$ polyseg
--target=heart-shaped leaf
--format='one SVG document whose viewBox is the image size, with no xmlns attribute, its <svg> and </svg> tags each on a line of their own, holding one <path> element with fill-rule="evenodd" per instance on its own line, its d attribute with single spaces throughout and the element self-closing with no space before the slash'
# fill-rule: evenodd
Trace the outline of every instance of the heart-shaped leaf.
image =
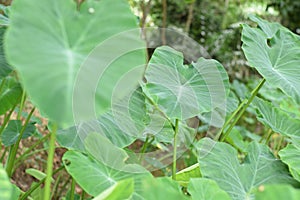
<svg viewBox="0 0 300 200">
<path fill-rule="evenodd" d="M 6 128 L 4 130 L 1 136 L 2 143 L 6 146 L 10 146 L 16 143 L 21 132 L 23 127 L 22 124 L 23 123 L 19 120 L 10 120 Z M 22 139 L 28 138 L 29 137 L 35 133 L 36 128 L 34 124 L 35 123 L 28 123 L 24 131 L 23 132 Z"/>
<path fill-rule="evenodd" d="M 150 176 L 150 174 L 146 172 L 142 173 L 139 173 L 141 168 L 137 169 L 137 173 L 131 173 L 120 170 L 117 170 L 106 165 L 89 156 L 86 156 L 79 152 L 73 151 L 69 151 L 64 154 L 63 159 L 65 165 L 68 172 L 85 191 L 91 195 L 96 196 L 105 190 L 112 186 L 119 181 L 129 178 L 139 178 L 147 176 Z"/>
<path fill-rule="evenodd" d="M 242 48 L 251 67 L 255 67 L 260 74 L 271 84 L 276 87 L 281 89 L 283 92 L 292 97 L 299 103 L 300 101 L 300 72 L 300 37 L 280 25 L 279 29 L 275 24 L 260 20 L 254 20 L 258 22 L 261 29 L 257 28 L 252 28 L 247 25 L 243 25 L 242 38 L 243 44 Z"/>
<path fill-rule="evenodd" d="M 197 144 L 197 148 L 199 151 L 199 157 L 198 159 L 202 176 L 216 181 L 220 188 L 227 192 L 233 200 L 249 199 L 253 198 L 253 190 L 263 184 L 281 183 L 296 184 L 296 182 L 290 175 L 285 165 L 279 160 L 275 158 L 266 145 L 262 145 L 255 142 L 250 143 L 247 150 L 247 155 L 242 164 L 239 163 L 237 152 L 233 147 L 225 143 L 216 142 L 208 138 L 204 138 Z"/>
<path fill-rule="evenodd" d="M 5 43 L 6 54 L 10 64 L 18 71 L 23 84 L 31 99 L 38 108 L 51 119 L 57 122 L 62 126 L 68 126 L 74 124 L 73 114 L 79 114 L 79 120 L 85 120 L 95 116 L 94 103 L 96 108 L 96 115 L 103 113 L 110 107 L 113 90 L 123 75 L 130 72 L 134 73 L 120 93 L 116 93 L 114 97 L 122 98 L 142 77 L 142 70 L 132 70 L 133 68 L 143 65 L 145 61 L 145 53 L 140 50 L 144 45 L 139 36 L 139 30 L 128 31 L 137 28 L 136 18 L 132 13 L 127 2 L 116 0 L 85 0 L 79 6 L 74 0 L 43 0 L 17 0 L 12 3 L 10 14 L 10 25 L 7 31 Z"/>
<path fill-rule="evenodd" d="M 228 77 L 226 72 L 221 64 L 214 60 L 208 60 L 201 58 L 196 62 L 188 66 L 183 64 L 183 55 L 172 48 L 165 46 L 156 49 L 149 62 L 146 72 L 145 77 L 147 80 L 147 84 L 144 89 L 145 91 L 167 116 L 173 119 L 177 118 L 182 120 L 194 117 L 203 112 L 209 112 L 214 108 L 224 104 L 229 91 L 229 86 Z"/>
</svg>

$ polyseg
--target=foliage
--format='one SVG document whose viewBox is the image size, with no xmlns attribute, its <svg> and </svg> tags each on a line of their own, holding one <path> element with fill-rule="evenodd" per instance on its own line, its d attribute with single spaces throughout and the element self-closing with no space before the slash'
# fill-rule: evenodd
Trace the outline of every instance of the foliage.
<svg viewBox="0 0 300 200">
<path fill-rule="evenodd" d="M 1 199 L 49 199 L 57 197 L 55 189 L 61 180 L 55 174 L 64 170 L 73 178 L 67 193 L 57 198 L 74 199 L 159 199 L 220 199 L 276 199 L 286 194 L 292 199 L 299 198 L 299 144 L 299 112 L 285 112 L 299 107 L 300 99 L 299 85 L 300 55 L 299 37 L 278 23 L 271 23 L 256 16 L 251 16 L 252 25 L 256 23 L 258 27 L 242 24 L 242 49 L 249 64 L 262 78 L 245 84 L 236 81 L 230 82 L 224 66 L 218 60 L 201 58 L 191 63 L 185 63 L 183 54 L 167 45 L 156 48 L 145 68 L 145 43 L 139 38 L 136 19 L 125 2 L 117 0 L 87 0 L 78 4 L 71 0 L 61 1 L 15 0 L 6 16 L 9 23 L 2 22 L 2 26 L 8 26 L 4 39 L 5 56 L 1 57 L 0 75 L 1 81 L 0 92 L 1 112 L 3 119 L 0 129 L 1 144 L 7 148 L 2 152 L 1 161 L 6 160 L 5 167 L 0 166 L 0 192 Z M 34 148 L 49 139 L 46 172 L 29 168 L 26 172 L 37 179 L 28 190 L 19 193 L 19 188 L 9 181 L 15 171 L 16 165 L 30 155 Z M 38 139 L 37 143 L 26 150 L 24 155 L 16 156 L 21 142 L 35 133 L 33 115 L 35 107 L 27 115 L 21 116 L 27 99 L 52 121 L 48 124 L 50 134 Z M 63 155 L 60 167 L 53 170 L 53 160 L 56 141 L 68 150 Z M 200 1 L 173 1 L 181 10 L 190 5 L 198 5 Z M 195 162 L 182 162 L 179 156 L 186 157 L 191 154 L 195 157 Z M 224 26 L 232 20 L 230 15 L 223 22 Z M 76 184 L 82 191 L 80 195 L 76 189 Z M 208 5 L 222 7 L 215 2 Z M 219 31 L 216 26 L 210 31 Z M 158 178 L 158 171 L 163 177 Z"/>
</svg>

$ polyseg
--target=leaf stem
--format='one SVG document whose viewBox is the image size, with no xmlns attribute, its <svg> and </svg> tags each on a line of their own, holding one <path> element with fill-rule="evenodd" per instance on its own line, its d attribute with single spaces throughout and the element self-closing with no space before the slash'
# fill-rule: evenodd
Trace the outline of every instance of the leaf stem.
<svg viewBox="0 0 300 200">
<path fill-rule="evenodd" d="M 3 123 L 0 128 L 0 137 L 7 124 L 12 114 L 13 113 L 16 106 L 15 104 L 12 109 L 10 111 L 5 117 L 3 121 Z"/>
<path fill-rule="evenodd" d="M 23 108 L 24 108 L 24 106 L 26 98 L 26 94 L 24 90 L 23 91 L 21 101 L 19 111 L 17 116 L 17 120 L 20 120 Z"/>
<path fill-rule="evenodd" d="M 12 175 L 13 169 L 12 171 L 15 162 L 17 151 L 19 147 L 19 144 L 22 138 L 26 128 L 28 124 L 35 109 L 35 107 L 33 107 L 26 119 L 26 120 L 20 131 L 20 133 L 16 142 L 11 148 L 9 152 L 8 160 L 7 161 L 6 170 L 9 177 L 13 176 Z"/>
<path fill-rule="evenodd" d="M 177 155 L 177 138 L 179 125 L 179 121 L 180 120 L 176 119 L 175 124 L 174 136 L 173 151 L 173 160 L 172 175 L 172 179 L 175 180 L 176 180 L 176 175 L 177 169 L 176 165 Z"/>
<path fill-rule="evenodd" d="M 53 161 L 55 149 L 56 134 L 57 130 L 57 124 L 54 124 L 51 132 L 49 146 L 48 154 L 47 165 L 46 178 L 44 196 L 44 200 L 50 200 L 51 188 L 51 181 L 52 175 Z"/>
<path fill-rule="evenodd" d="M 70 200 L 74 200 L 75 196 L 75 190 L 76 182 L 74 178 L 72 178 L 71 188 L 70 193 Z"/>
<path fill-rule="evenodd" d="M 246 104 L 247 100 L 248 99 L 244 99 L 235 111 L 231 115 L 228 119 L 224 124 L 222 128 L 214 139 L 215 141 L 219 140 L 219 138 L 224 131 L 225 129 L 230 123 L 239 112 L 243 107 Z"/>
<path fill-rule="evenodd" d="M 251 93 L 251 95 L 249 99 L 248 99 L 246 104 L 242 107 L 237 116 L 226 131 L 221 137 L 220 141 L 223 142 L 229 134 L 233 128 L 242 116 L 251 103 L 254 99 L 258 93 L 258 92 L 265 82 L 265 81 L 264 77 L 261 81 Z"/>
</svg>

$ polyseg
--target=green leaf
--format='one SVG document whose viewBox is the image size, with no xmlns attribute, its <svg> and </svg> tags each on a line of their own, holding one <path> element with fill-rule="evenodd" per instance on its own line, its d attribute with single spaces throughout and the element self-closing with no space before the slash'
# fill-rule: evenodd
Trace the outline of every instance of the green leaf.
<svg viewBox="0 0 300 200">
<path fill-rule="evenodd" d="M 93 199 L 94 200 L 112 200 L 127 199 L 131 196 L 134 191 L 134 183 L 133 179 L 124 179 L 126 180 L 122 180 L 116 183 L 112 186 Z"/>
<path fill-rule="evenodd" d="M 0 166 L 0 199 L 3 200 L 13 200 L 18 199 L 19 195 L 20 195 L 20 191 L 19 190 L 15 185 L 11 184 L 5 170 L 3 168 L 1 164 Z"/>
<path fill-rule="evenodd" d="M 183 64 L 183 56 L 182 54 L 167 46 L 163 46 L 156 49 L 149 62 L 145 75 L 147 82 L 144 92 L 155 102 L 166 115 L 172 119 L 187 119 L 198 115 L 203 112 L 209 112 L 214 108 L 224 104 L 229 91 L 229 86 L 228 77 L 226 72 L 221 64 L 214 60 L 208 60 L 201 58 L 196 62 L 188 66 Z"/>
<path fill-rule="evenodd" d="M 261 186 L 259 190 L 255 192 L 255 199 L 258 200 L 280 200 L 284 199 L 293 200 L 298 200 L 300 197 L 300 190 L 298 190 L 289 185 L 268 185 L 264 186 Z"/>
<path fill-rule="evenodd" d="M 263 31 L 267 36 L 267 38 L 271 38 L 275 35 L 279 28 L 283 28 L 282 27 L 279 23 L 271 23 L 258 17 L 259 16 L 251 15 L 249 17 L 252 21 L 256 22 L 261 30 L 263 30 Z"/>
<path fill-rule="evenodd" d="M 0 92 L 0 115 L 4 114 L 20 101 L 22 94 L 22 89 L 19 83 L 12 77 L 7 77 L 3 79 L 2 78 L 0 85 L 3 84 L 3 86 Z"/>
<path fill-rule="evenodd" d="M 164 177 L 156 178 L 149 177 L 144 179 L 139 183 L 139 187 L 136 189 L 136 193 L 143 199 L 148 199 L 163 200 L 167 199 L 178 200 L 185 200 L 189 199 L 182 193 L 178 183 L 167 177 Z"/>
<path fill-rule="evenodd" d="M 84 142 L 85 138 L 92 132 L 96 132 L 107 137 L 113 144 L 119 147 L 124 147 L 130 145 L 136 138 L 132 137 L 133 133 L 129 135 L 129 134 L 122 130 L 116 121 L 111 111 L 110 111 L 100 116 L 97 120 L 82 123 L 78 126 L 74 126 L 66 129 L 62 129 L 58 131 L 57 135 L 57 139 L 60 145 L 69 149 L 85 151 Z"/>
<path fill-rule="evenodd" d="M 12 70 L 8 64 L 6 60 L 6 58 L 4 54 L 3 43 L 3 37 L 6 29 L 2 27 L 0 29 L 0 79 L 7 76 Z M 1 19 L 5 16 L 1 15 L 0 16 L 0 24 L 3 19 Z"/>
<path fill-rule="evenodd" d="M 134 87 L 142 77 L 142 67 L 137 70 L 132 69 L 145 63 L 145 52 L 141 50 L 145 45 L 140 38 L 138 29 L 131 31 L 137 27 L 136 18 L 132 13 L 127 1 L 111 0 L 103 0 L 99 1 L 91 0 L 83 1 L 79 6 L 74 0 L 46 0 L 42 1 L 36 0 L 17 0 L 12 3 L 10 14 L 10 25 L 7 31 L 5 43 L 5 48 L 8 61 L 17 71 L 28 94 L 35 105 L 52 120 L 66 127 L 74 124 L 73 113 L 77 120 L 84 121 L 104 113 L 110 107 L 114 88 L 123 76 L 130 71 L 132 76 L 128 80 L 120 92 L 114 92 L 114 98 L 120 98 Z"/>
<path fill-rule="evenodd" d="M 36 169 L 32 168 L 29 168 L 25 170 L 26 174 L 28 174 L 32 176 L 38 180 L 40 181 L 46 177 L 46 174 Z M 54 182 L 54 180 L 52 177 L 52 182 Z"/>
<path fill-rule="evenodd" d="M 196 164 L 195 164 L 180 171 L 176 173 L 176 181 L 181 185 L 185 187 L 188 185 L 191 178 L 196 178 L 201 177 L 201 175 L 199 165 L 197 162 Z"/>
<path fill-rule="evenodd" d="M 231 200 L 231 199 L 227 193 L 224 190 L 220 189 L 220 188 L 216 182 L 212 180 L 204 178 L 192 178 L 188 186 L 188 191 L 191 195 L 193 200 L 194 199 L 203 199 L 218 200 L 222 199 L 223 200 Z"/>
<path fill-rule="evenodd" d="M 131 178 L 135 178 L 135 179 L 147 176 L 150 176 L 149 173 L 131 173 L 119 170 L 114 169 L 109 166 L 107 166 L 93 158 L 88 156 L 86 156 L 79 152 L 73 151 L 69 151 L 64 154 L 63 159 L 65 165 L 68 172 L 85 191 L 91 195 L 96 196 L 107 189 L 112 186 L 119 181 L 124 179 Z"/>
<path fill-rule="evenodd" d="M 275 107 L 270 103 L 257 98 L 253 101 L 254 106 L 258 109 L 260 115 L 257 115 L 257 119 L 265 125 L 269 127 L 275 132 L 279 133 L 285 136 L 288 136 L 294 138 L 300 138 L 300 120 L 296 119 L 295 119 L 290 116 L 285 112 L 280 109 Z"/>
<path fill-rule="evenodd" d="M 22 124 L 23 123 L 19 120 L 10 120 L 6 128 L 4 130 L 1 136 L 2 143 L 6 146 L 10 146 L 16 143 L 23 127 Z M 23 133 L 22 138 L 23 139 L 27 138 L 34 134 L 36 130 L 34 123 L 28 123 Z"/>
<path fill-rule="evenodd" d="M 281 160 L 289 166 L 290 171 L 294 178 L 300 182 L 300 156 L 299 158 L 300 153 L 300 149 L 296 146 L 292 144 L 288 144 L 288 146 L 278 152 L 281 159 Z"/>
<path fill-rule="evenodd" d="M 300 69 L 300 37 L 288 30 L 282 27 L 278 28 L 272 24 L 265 21 L 259 20 L 259 26 L 263 29 L 252 28 L 247 25 L 243 25 L 242 38 L 243 44 L 242 48 L 251 67 L 255 67 L 260 74 L 271 84 L 276 87 L 281 89 L 286 94 L 294 98 L 296 102 L 300 103 L 300 73 L 298 73 Z"/>
<path fill-rule="evenodd" d="M 280 160 L 276 159 L 267 146 L 259 144 L 255 142 L 250 143 L 247 150 L 247 156 L 241 165 L 238 159 L 238 155 L 236 149 L 225 143 L 216 142 L 208 138 L 204 138 L 196 145 L 199 152 L 199 156 L 198 160 L 201 167 L 201 173 L 204 178 L 208 178 L 216 181 L 220 188 L 227 192 L 233 200 L 248 199 L 253 197 L 253 190 L 263 184 L 281 183 L 296 184 L 295 180 L 290 175 L 285 165 Z"/>
</svg>

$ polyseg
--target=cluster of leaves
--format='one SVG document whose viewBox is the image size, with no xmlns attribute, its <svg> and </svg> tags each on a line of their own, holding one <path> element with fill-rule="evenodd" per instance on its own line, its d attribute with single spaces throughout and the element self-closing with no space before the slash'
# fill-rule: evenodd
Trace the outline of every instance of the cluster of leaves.
<svg viewBox="0 0 300 200">
<path fill-rule="evenodd" d="M 5 167 L 0 166 L 0 199 L 50 199 L 50 187 L 53 175 L 64 168 L 74 179 L 66 199 L 162 199 L 166 197 L 173 199 L 282 199 L 282 195 L 291 199 L 299 199 L 300 193 L 298 189 L 300 178 L 299 158 L 300 150 L 300 121 L 299 112 L 294 112 L 293 108 L 299 109 L 300 99 L 300 76 L 298 72 L 300 67 L 300 37 L 277 23 L 271 23 L 254 16 L 250 19 L 259 25 L 253 28 L 244 23 L 242 33 L 243 51 L 250 65 L 255 68 L 262 77 L 260 82 L 250 93 L 236 82 L 230 83 L 227 73 L 222 64 L 215 60 L 200 58 L 195 62 L 185 65 L 183 54 L 167 46 L 157 48 L 148 63 L 144 74 L 139 70 L 130 78 L 132 86 L 121 87 L 121 92 L 114 93 L 119 81 L 126 75 L 145 62 L 145 55 L 138 31 L 129 32 L 137 27 L 137 22 L 126 2 L 118 0 L 87 0 L 77 5 L 73 0 L 61 1 L 15 0 L 1 25 L 8 26 L 8 30 L 3 29 L 5 57 L 2 51 L 0 74 L 1 81 L 0 90 L 1 114 L 5 114 L 3 123 L 0 130 L 2 144 L 10 149 Z M 27 115 L 23 125 L 19 114 L 16 120 L 10 120 L 11 115 L 17 106 L 22 113 L 27 94 L 35 106 L 51 120 L 51 133 L 46 174 L 31 170 L 27 172 L 41 181 L 32 185 L 30 190 L 20 192 L 18 188 L 9 181 L 15 168 L 17 150 L 21 140 L 32 135 L 36 131 L 31 119 L 34 109 Z M 236 125 L 248 108 L 252 109 L 255 116 L 269 130 L 262 135 L 250 134 L 245 137 Z M 63 155 L 62 166 L 52 172 L 52 163 L 55 140 L 61 145 L 69 150 Z M 178 172 L 176 160 L 185 151 L 191 151 L 196 158 L 197 162 Z M 289 99 L 288 104 L 280 108 L 277 103 L 262 91 L 265 86 L 280 90 L 280 96 Z M 272 133 L 280 134 L 287 146 L 279 145 L 279 160 L 268 146 L 270 137 Z M 220 128 L 217 134 L 199 138 L 197 133 L 203 125 Z M 172 178 L 167 176 L 156 178 L 149 172 L 154 169 L 167 168 L 172 163 Z M 88 110 L 92 100 L 96 102 L 95 109 L 96 119 L 92 118 Z M 75 181 L 89 196 L 75 194 Z M 140 149 L 127 148 L 136 141 L 142 141 L 144 146 Z M 201 120 L 202 126 L 190 126 L 191 119 Z M 38 197 L 32 195 L 38 189 L 42 191 Z M 104 67 L 107 73 L 98 80 L 101 74 Z M 134 49 L 122 48 L 134 45 Z M 91 59 L 86 68 L 85 61 Z M 45 188 L 40 186 L 46 180 Z M 95 48 L 98 54 L 93 55 Z M 79 77 L 82 72 L 85 76 Z M 91 91 L 94 97 L 90 98 Z"/>
</svg>

